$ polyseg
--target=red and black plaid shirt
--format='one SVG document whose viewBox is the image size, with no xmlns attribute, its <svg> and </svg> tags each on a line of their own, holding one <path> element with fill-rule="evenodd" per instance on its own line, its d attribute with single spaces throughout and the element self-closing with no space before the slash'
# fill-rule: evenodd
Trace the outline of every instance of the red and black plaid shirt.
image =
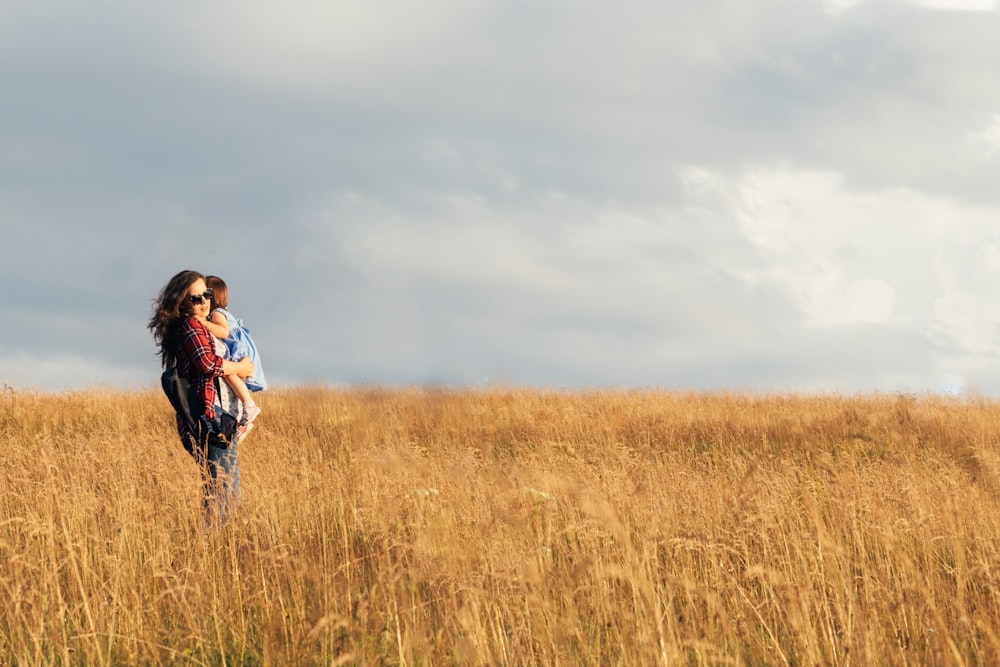
<svg viewBox="0 0 1000 667">
<path fill-rule="evenodd" d="M 215 415 L 214 405 L 216 396 L 215 378 L 223 375 L 223 358 L 215 353 L 215 339 L 203 324 L 196 317 L 189 317 L 181 323 L 179 334 L 180 347 L 177 362 L 178 372 L 189 381 L 191 385 L 203 399 L 206 415 L 214 419 Z"/>
</svg>

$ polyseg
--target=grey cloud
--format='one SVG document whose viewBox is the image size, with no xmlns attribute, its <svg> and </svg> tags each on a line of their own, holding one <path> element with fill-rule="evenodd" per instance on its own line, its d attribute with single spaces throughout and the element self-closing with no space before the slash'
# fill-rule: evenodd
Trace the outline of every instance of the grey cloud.
<svg viewBox="0 0 1000 667">
<path fill-rule="evenodd" d="M 741 243 L 736 228 L 729 226 L 729 239 L 710 227 L 692 229 L 684 219 L 666 220 L 615 247 L 613 238 L 595 237 L 596 245 L 578 242 L 595 223 L 589 218 L 534 232 L 525 220 L 505 233 L 489 222 L 450 213 L 436 230 L 426 223 L 409 232 L 386 224 L 385 234 L 371 231 L 377 220 L 360 221 L 357 229 L 336 239 L 354 252 L 344 254 L 357 279 L 343 285 L 331 280 L 322 299 L 339 323 L 318 342 L 305 337 L 295 348 L 282 351 L 282 365 L 305 367 L 314 359 L 334 357 L 349 381 L 392 374 L 413 380 L 420 377 L 460 377 L 468 382 L 485 378 L 563 384 L 641 376 L 651 383 L 658 377 L 672 377 L 673 357 L 651 364 L 664 348 L 684 349 L 693 338 L 714 338 L 722 345 L 749 335 L 756 338 L 797 325 L 798 313 L 779 292 L 747 287 L 716 265 L 703 248 L 709 238 L 721 246 Z M 662 227 L 673 227 L 670 244 L 664 243 Z M 386 246 L 400 242 L 406 250 Z M 515 243 L 504 244 L 508 232 Z"/>
<path fill-rule="evenodd" d="M 778 0 L 761 3 L 636 3 L 620 7 L 562 2 L 537 4 L 430 2 L 416 10 L 406 4 L 314 6 L 314 21 L 296 6 L 182 3 L 168 7 L 114 3 L 103 14 L 82 3 L 41 2 L 4 7 L 0 82 L 8 93 L 0 125 L 0 226 L 6 356 L 54 351 L 100 361 L 116 377 L 146 368 L 153 349 L 144 327 L 150 300 L 174 272 L 185 267 L 221 274 L 232 286 L 234 310 L 254 329 L 272 379 L 360 382 L 505 381 L 544 384 L 595 384 L 868 386 L 898 378 L 929 382 L 943 364 L 970 365 L 958 343 L 945 345 L 928 334 L 942 285 L 920 267 L 935 256 L 922 251 L 884 262 L 840 249 L 822 258 L 851 276 L 920 287 L 897 291 L 897 307 L 913 322 L 811 330 L 783 280 L 759 278 L 792 259 L 766 253 L 734 222 L 741 209 L 731 190 L 695 194 L 683 174 L 697 166 L 737 183 L 750 167 L 775 165 L 841 174 L 845 189 L 874 194 L 898 187 L 988 207 L 996 201 L 997 164 L 966 141 L 997 114 L 995 14 L 942 15 L 901 3 L 863 3 L 833 16 L 818 3 Z M 955 309 L 974 287 L 950 285 Z M 96 322 L 113 322 L 110 336 Z"/>
</svg>

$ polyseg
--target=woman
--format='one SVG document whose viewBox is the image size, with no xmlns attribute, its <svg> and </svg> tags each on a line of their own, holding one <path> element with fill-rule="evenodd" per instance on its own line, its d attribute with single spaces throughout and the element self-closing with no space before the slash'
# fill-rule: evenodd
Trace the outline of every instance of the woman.
<svg viewBox="0 0 1000 667">
<path fill-rule="evenodd" d="M 208 332 L 205 323 L 211 308 L 211 293 L 206 286 L 204 274 L 187 270 L 175 275 L 161 291 L 154 305 L 154 312 L 148 325 L 159 348 L 159 355 L 164 368 L 176 366 L 179 375 L 188 381 L 197 404 L 191 408 L 200 418 L 206 429 L 216 428 L 227 414 L 236 418 L 242 411 L 238 398 L 229 390 L 226 384 L 217 382 L 218 377 L 229 374 L 248 376 L 253 374 L 253 364 L 248 359 L 229 361 L 222 357 L 223 347 L 221 342 Z M 211 519 L 213 514 L 222 520 L 239 499 L 239 470 L 237 454 L 238 435 L 234 434 L 228 447 L 216 446 L 217 442 L 209 438 L 207 430 L 199 428 L 199 433 L 193 433 L 178 415 L 177 424 L 181 442 L 202 468 L 204 493 L 204 506 Z"/>
</svg>

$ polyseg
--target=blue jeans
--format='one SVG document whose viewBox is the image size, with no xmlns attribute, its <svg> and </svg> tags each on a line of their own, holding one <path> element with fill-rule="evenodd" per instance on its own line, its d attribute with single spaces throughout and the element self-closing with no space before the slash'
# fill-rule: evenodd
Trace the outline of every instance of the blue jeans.
<svg viewBox="0 0 1000 667">
<path fill-rule="evenodd" d="M 207 458 L 202 469 L 203 485 L 203 504 L 208 523 L 225 523 L 231 513 L 238 507 L 240 499 L 240 477 L 238 457 L 238 435 L 227 449 L 207 445 Z"/>
</svg>

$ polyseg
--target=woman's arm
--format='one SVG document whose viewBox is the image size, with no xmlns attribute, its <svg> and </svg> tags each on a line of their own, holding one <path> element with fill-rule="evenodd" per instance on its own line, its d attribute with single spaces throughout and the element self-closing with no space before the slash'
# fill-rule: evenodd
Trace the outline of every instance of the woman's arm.
<svg viewBox="0 0 1000 667">
<path fill-rule="evenodd" d="M 200 322 L 194 318 L 190 318 L 182 324 L 181 333 L 181 340 L 182 356 L 187 358 L 195 371 L 202 376 L 216 377 L 223 374 L 224 359 L 215 353 L 214 346 L 214 339 L 202 322 Z"/>
<path fill-rule="evenodd" d="M 244 377 L 253 375 L 254 365 L 248 357 L 237 361 L 229 361 L 215 353 L 214 342 L 206 326 L 199 327 L 191 322 L 197 321 L 192 319 L 186 322 L 182 331 L 182 346 L 197 371 L 203 375 L 214 377 L 225 375 L 237 375 Z"/>
<path fill-rule="evenodd" d="M 220 339 L 227 339 L 230 333 L 227 319 L 224 314 L 216 310 L 209 317 L 205 323 L 206 327 L 211 334 Z"/>
</svg>

